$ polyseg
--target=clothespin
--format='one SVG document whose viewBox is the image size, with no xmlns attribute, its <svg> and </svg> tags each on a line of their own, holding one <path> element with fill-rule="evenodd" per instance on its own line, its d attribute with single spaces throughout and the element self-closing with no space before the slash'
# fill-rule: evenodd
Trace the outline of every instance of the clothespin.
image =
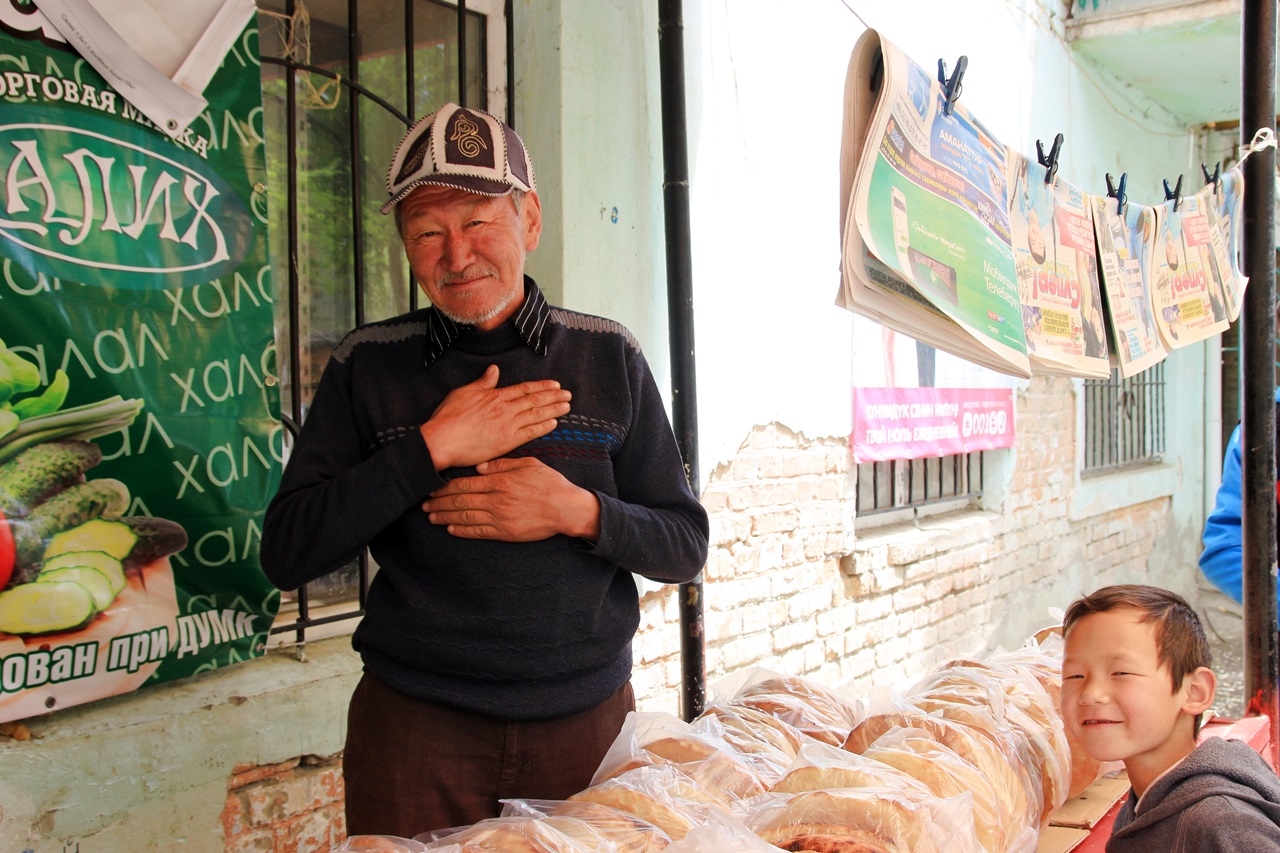
<svg viewBox="0 0 1280 853">
<path fill-rule="evenodd" d="M 1046 168 L 1045 183 L 1052 184 L 1058 168 L 1058 157 L 1064 138 L 1062 133 L 1058 133 L 1055 137 L 1050 153 L 1046 157 L 1042 143 L 1037 139 L 1036 143 L 1038 160 L 1040 164 Z"/>
<path fill-rule="evenodd" d="M 1173 210 L 1177 211 L 1181 203 L 1182 197 L 1181 188 L 1183 179 L 1183 175 L 1179 175 L 1175 186 L 1171 191 L 1167 179 L 1163 180 L 1166 201 L 1173 200 Z"/>
<path fill-rule="evenodd" d="M 1127 201 L 1126 187 L 1127 181 L 1127 173 L 1122 173 L 1118 185 L 1114 185 L 1111 174 L 1107 173 L 1105 176 L 1107 187 L 1107 196 L 1117 199 L 1117 213 L 1123 216 Z"/>
<path fill-rule="evenodd" d="M 1202 162 L 1202 171 L 1206 185 L 1213 185 L 1215 197 L 1219 193 L 1221 180 L 1221 160 L 1215 164 L 1215 169 L 1211 176 L 1206 166 Z"/>
<path fill-rule="evenodd" d="M 962 81 L 968 62 L 967 56 L 961 55 L 956 64 L 953 74 L 947 77 L 945 60 L 939 58 L 938 65 L 938 79 L 943 88 L 945 96 L 943 107 L 943 114 L 949 116 L 962 89 Z"/>
</svg>

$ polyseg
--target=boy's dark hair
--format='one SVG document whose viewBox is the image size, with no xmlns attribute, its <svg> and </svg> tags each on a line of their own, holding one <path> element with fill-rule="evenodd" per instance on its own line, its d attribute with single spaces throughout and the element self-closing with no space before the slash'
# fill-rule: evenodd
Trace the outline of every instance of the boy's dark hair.
<svg viewBox="0 0 1280 853">
<path fill-rule="evenodd" d="M 1201 667 L 1212 668 L 1212 653 L 1199 617 L 1182 597 L 1170 591 L 1149 585 L 1125 584 L 1104 587 L 1073 602 L 1067 609 L 1063 622 L 1063 637 L 1067 635 L 1075 624 L 1087 615 L 1125 608 L 1139 610 L 1141 622 L 1154 622 L 1158 660 L 1170 669 L 1173 693 L 1180 689 L 1185 677 Z M 1202 715 L 1196 715 L 1193 729 L 1198 735 Z"/>
</svg>

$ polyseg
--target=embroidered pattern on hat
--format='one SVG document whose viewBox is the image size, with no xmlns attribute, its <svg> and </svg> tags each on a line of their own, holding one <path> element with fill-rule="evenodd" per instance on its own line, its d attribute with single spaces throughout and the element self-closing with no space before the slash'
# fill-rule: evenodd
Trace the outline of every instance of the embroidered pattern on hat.
<svg viewBox="0 0 1280 853">
<path fill-rule="evenodd" d="M 480 127 L 465 114 L 459 111 L 449 141 L 456 143 L 457 150 L 466 158 L 476 158 L 482 150 L 489 148 L 480 134 Z"/>
<path fill-rule="evenodd" d="M 487 169 L 494 169 L 496 165 L 491 146 L 486 140 L 487 133 L 482 136 L 482 130 L 490 131 L 488 124 L 480 124 L 470 113 L 459 109 L 449 120 L 451 127 L 448 132 L 445 159 L 447 163 L 456 164 L 460 160 L 468 161 L 467 165 L 476 166 Z"/>
</svg>

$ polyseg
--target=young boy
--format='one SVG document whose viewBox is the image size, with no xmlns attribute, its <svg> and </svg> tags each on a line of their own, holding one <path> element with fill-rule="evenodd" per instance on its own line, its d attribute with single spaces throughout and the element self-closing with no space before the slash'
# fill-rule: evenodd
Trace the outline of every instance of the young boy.
<svg viewBox="0 0 1280 853">
<path fill-rule="evenodd" d="M 1197 615 L 1179 595 L 1148 585 L 1108 586 L 1070 604 L 1063 625 L 1065 644 L 1060 711 L 1068 728 L 1095 760 L 1124 762 L 1133 789 L 1115 821 L 1107 853 L 1134 851 L 1169 853 L 1204 853 L 1208 851 L 1280 851 L 1280 779 L 1255 750 L 1243 742 L 1211 737 L 1196 745 L 1201 717 L 1213 701 L 1216 687 L 1209 647 Z"/>
</svg>

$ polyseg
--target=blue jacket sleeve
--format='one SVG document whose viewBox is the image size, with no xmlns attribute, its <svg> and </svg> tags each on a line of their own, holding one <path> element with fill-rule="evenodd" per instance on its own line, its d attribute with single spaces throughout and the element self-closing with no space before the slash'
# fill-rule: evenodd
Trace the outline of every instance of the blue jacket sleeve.
<svg viewBox="0 0 1280 853">
<path fill-rule="evenodd" d="M 1242 602 L 1242 484 L 1240 438 L 1240 428 L 1238 425 L 1230 437 L 1224 459 L 1221 483 L 1217 493 L 1215 504 L 1206 522 L 1202 538 L 1204 547 L 1199 562 L 1200 568 L 1208 580 L 1237 602 Z"/>
</svg>

